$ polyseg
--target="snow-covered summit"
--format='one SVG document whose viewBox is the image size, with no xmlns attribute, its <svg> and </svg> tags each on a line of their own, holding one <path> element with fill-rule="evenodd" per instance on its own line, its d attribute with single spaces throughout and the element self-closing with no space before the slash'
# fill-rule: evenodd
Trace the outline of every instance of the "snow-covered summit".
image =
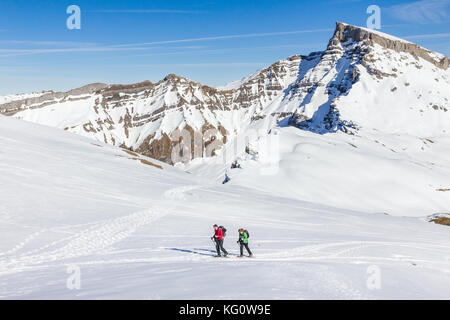
<svg viewBox="0 0 450 320">
<path fill-rule="evenodd" d="M 363 32 L 364 33 L 377 35 L 384 38 L 395 41 L 399 41 L 408 43 L 412 43 L 404 39 L 388 34 L 375 29 L 372 29 L 364 27 L 351 25 L 343 22 L 337 22 L 336 25 L 336 31 L 344 29 L 351 30 L 359 30 L 359 32 Z M 354 40 L 359 41 L 356 37 Z M 357 37 L 361 39 L 361 35 Z"/>
<path fill-rule="evenodd" d="M 390 49 L 399 52 L 409 53 L 415 57 L 424 59 L 442 69 L 448 69 L 450 60 L 444 55 L 427 49 L 408 41 L 376 30 L 354 26 L 338 22 L 336 25 L 336 29 L 333 37 L 330 41 L 330 43 L 334 43 L 337 41 L 345 42 L 349 41 L 364 42 L 370 46 L 379 45 L 386 49 Z"/>
<path fill-rule="evenodd" d="M 335 31 L 324 51 L 303 55 L 297 55 L 281 60 L 242 79 L 222 87 L 214 88 L 174 74 L 169 74 L 156 84 L 149 81 L 125 85 L 94 84 L 64 93 L 49 93 L 0 104 L 0 112 L 15 117 L 60 128 L 118 146 L 122 146 L 172 164 L 171 156 L 175 137 L 185 128 L 193 134 L 203 134 L 210 129 L 216 130 L 209 139 L 219 141 L 225 144 L 246 131 L 250 127 L 263 120 L 267 129 L 281 123 L 318 133 L 324 133 L 341 131 L 352 132 L 362 127 L 371 128 L 390 133 L 406 133 L 419 136 L 429 136 L 445 133 L 450 121 L 449 92 L 450 75 L 448 58 L 401 39 L 376 31 L 337 22 Z M 201 153 L 192 156 L 206 156 L 204 145 Z"/>
</svg>

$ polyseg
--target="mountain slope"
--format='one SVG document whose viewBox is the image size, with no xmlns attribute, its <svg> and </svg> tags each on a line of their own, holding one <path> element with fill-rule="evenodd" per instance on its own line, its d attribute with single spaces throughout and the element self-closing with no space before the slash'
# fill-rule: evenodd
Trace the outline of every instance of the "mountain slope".
<svg viewBox="0 0 450 320">
<path fill-rule="evenodd" d="M 65 93 L 42 93 L 39 97 L 13 98 L 12 102 L 0 105 L 4 113 L 22 119 L 59 128 L 116 146 L 120 146 L 161 161 L 178 166 L 211 181 L 222 183 L 227 172 L 231 185 L 248 186 L 270 193 L 363 212 L 379 212 L 403 216 L 423 216 L 450 211 L 450 168 L 450 132 L 450 71 L 448 58 L 404 40 L 373 30 L 337 23 L 336 29 L 325 50 L 305 56 L 296 55 L 279 61 L 240 80 L 219 88 L 213 88 L 173 74 L 156 83 L 146 82 L 128 85 L 93 84 Z M 275 164 L 275 170 L 269 175 L 260 174 L 268 164 Z M 229 169 L 237 159 L 241 164 L 242 170 Z M 277 143 L 267 150 L 264 141 Z"/>
<path fill-rule="evenodd" d="M 182 129 L 187 129 L 192 139 L 197 134 L 204 138 L 196 153 L 189 143 L 180 143 L 192 159 L 207 156 L 206 147 L 214 139 L 217 144 L 215 150 L 244 131 L 254 122 L 265 118 L 270 128 L 285 118 L 292 125 L 319 133 L 333 132 L 337 130 L 351 131 L 359 127 L 372 128 L 391 133 L 398 132 L 424 136 L 445 133 L 449 123 L 450 75 L 448 58 L 408 42 L 373 30 L 337 23 L 335 32 L 325 51 L 313 53 L 308 56 L 295 56 L 282 60 L 239 81 L 217 89 L 171 74 L 158 83 L 145 82 L 131 85 L 115 85 L 93 84 L 64 93 L 46 93 L 38 97 L 9 102 L 0 106 L 1 112 L 23 119 L 60 128 L 118 146 L 121 145 L 157 159 L 173 164 L 172 153 Z"/>
<path fill-rule="evenodd" d="M 388 133 L 406 133 L 416 135 L 432 135 L 445 133 L 450 119 L 449 107 L 450 91 L 450 78 L 449 59 L 413 44 L 378 32 L 339 23 L 319 65 L 302 79 L 298 86 L 301 88 L 308 87 L 307 94 L 299 93 L 302 104 L 292 122 L 319 132 L 323 132 L 350 123 L 361 127 L 372 128 Z M 314 84 L 309 87 L 304 85 L 305 81 Z"/>
<path fill-rule="evenodd" d="M 192 173 L 220 183 L 224 180 L 224 172 L 231 180 L 226 184 L 235 187 L 251 187 L 273 195 L 284 196 L 327 205 L 370 213 L 381 213 L 399 216 L 411 216 L 422 217 L 437 213 L 448 213 L 450 209 L 450 136 L 446 135 L 423 138 L 409 135 L 387 134 L 372 130 L 360 129 L 357 134 L 351 135 L 339 132 L 333 134 L 323 135 L 290 127 L 272 129 L 270 134 L 253 142 L 250 154 L 243 152 L 230 159 L 225 160 L 221 155 L 208 159 L 197 159 L 186 165 L 178 166 Z M 229 146 L 224 153 L 233 154 L 233 146 Z M 241 168 L 232 168 L 232 164 L 236 160 Z M 271 152 L 271 147 L 279 149 Z"/>
<path fill-rule="evenodd" d="M 60 130 L 0 116 L 0 299 L 289 299 L 447 299 L 449 286 L 448 227 L 432 224 L 422 219 L 363 213 L 320 205 L 259 191 L 248 187 L 217 184 L 153 160 L 160 168 L 133 159 L 150 160 L 115 147 L 100 143 Z M 212 223 L 221 223 L 229 229 L 225 244 L 231 255 L 229 259 L 214 259 L 214 246 L 209 239 Z M 238 249 L 234 241 L 240 226 L 251 230 L 250 245 L 257 259 L 235 259 Z M 380 290 L 367 286 L 374 269 L 380 271 Z M 74 275 L 75 270 L 80 270 L 80 290 L 69 289 Z M 215 284 L 220 290 L 211 290 L 211 283 Z"/>
<path fill-rule="evenodd" d="M 236 135 L 251 122 L 253 117 L 269 103 L 282 94 L 282 90 L 298 77 L 298 70 L 303 61 L 302 57 L 295 56 L 276 63 L 251 78 L 236 90 L 218 90 L 176 75 L 170 74 L 158 83 L 145 82 L 131 85 L 112 85 L 90 93 L 85 90 L 76 90 L 82 94 L 70 92 L 61 94 L 64 98 L 58 100 L 51 97 L 34 100 L 23 100 L 0 106 L 3 113 L 34 122 L 60 128 L 118 146 L 121 145 L 157 159 L 172 163 L 171 153 L 175 140 L 173 136 L 181 130 L 186 128 L 193 135 L 197 132 L 203 136 L 207 130 L 213 129 L 209 138 L 219 139 L 223 143 L 227 143 L 227 137 Z M 204 145 L 200 157 L 204 154 Z M 86 88 L 91 89 L 91 84 Z"/>
</svg>

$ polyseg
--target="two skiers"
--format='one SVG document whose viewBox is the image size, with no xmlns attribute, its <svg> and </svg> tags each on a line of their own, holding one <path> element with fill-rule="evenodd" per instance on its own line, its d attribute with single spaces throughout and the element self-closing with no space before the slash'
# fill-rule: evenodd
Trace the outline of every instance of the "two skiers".
<svg viewBox="0 0 450 320">
<path fill-rule="evenodd" d="M 224 238 L 226 231 L 225 227 L 220 226 L 220 227 L 216 224 L 213 226 L 214 230 L 214 234 L 211 238 L 215 243 L 216 245 L 217 257 L 221 257 L 221 252 L 223 252 L 223 256 L 226 257 L 228 256 L 228 253 L 223 246 Z M 254 257 L 249 247 L 248 242 L 249 234 L 247 230 L 241 228 L 238 230 L 239 234 L 239 240 L 236 242 L 240 244 L 240 257 L 243 257 L 243 248 L 245 247 L 250 257 Z"/>
</svg>

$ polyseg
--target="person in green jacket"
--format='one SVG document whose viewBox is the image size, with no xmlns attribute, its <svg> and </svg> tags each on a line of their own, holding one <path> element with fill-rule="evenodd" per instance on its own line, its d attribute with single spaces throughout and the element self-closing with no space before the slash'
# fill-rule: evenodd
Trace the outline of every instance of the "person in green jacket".
<svg viewBox="0 0 450 320">
<path fill-rule="evenodd" d="M 250 249 L 249 248 L 248 242 L 249 242 L 248 238 L 248 234 L 247 231 L 241 228 L 238 230 L 239 234 L 239 240 L 236 242 L 240 244 L 240 257 L 243 257 L 243 248 L 245 247 L 249 255 L 249 257 L 253 257 L 253 255 Z"/>
</svg>

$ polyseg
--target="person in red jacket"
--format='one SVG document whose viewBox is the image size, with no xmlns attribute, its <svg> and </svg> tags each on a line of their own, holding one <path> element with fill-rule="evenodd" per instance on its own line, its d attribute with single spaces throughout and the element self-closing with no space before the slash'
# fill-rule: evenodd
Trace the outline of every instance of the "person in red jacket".
<svg viewBox="0 0 450 320">
<path fill-rule="evenodd" d="M 223 238 L 224 238 L 223 234 L 223 230 L 216 224 L 213 226 L 214 230 L 214 235 L 210 238 L 213 239 L 215 241 L 217 253 L 217 257 L 220 257 L 221 255 L 221 249 L 225 258 L 228 254 L 228 252 L 224 249 L 223 244 Z"/>
</svg>

